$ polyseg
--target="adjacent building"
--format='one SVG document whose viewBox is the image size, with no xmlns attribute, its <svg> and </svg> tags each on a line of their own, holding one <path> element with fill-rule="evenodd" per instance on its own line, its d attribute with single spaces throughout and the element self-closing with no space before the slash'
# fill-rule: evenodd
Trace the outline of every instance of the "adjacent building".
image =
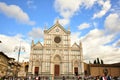
<svg viewBox="0 0 120 80">
<path fill-rule="evenodd" d="M 22 62 L 21 61 L 20 66 L 18 74 L 18 77 L 26 77 L 28 72 L 28 68 L 29 62 Z"/>
<path fill-rule="evenodd" d="M 88 76 L 88 75 L 95 76 L 102 76 L 103 74 L 103 69 L 107 69 L 108 70 L 108 74 L 113 77 L 115 77 L 120 76 L 120 63 L 108 64 L 86 64 L 85 62 L 84 67 L 85 75 Z"/>
<path fill-rule="evenodd" d="M 34 41 L 32 41 L 31 48 L 29 63 L 29 68 L 28 73 L 36 76 L 40 75 L 45 76 L 49 75 L 54 76 L 66 76 L 70 75 L 72 76 L 83 75 L 84 71 L 83 58 L 83 53 L 82 44 L 80 41 L 79 44 L 75 43 L 71 46 L 71 34 L 70 29 L 66 30 L 59 22 L 60 21 L 56 21 L 56 22 L 53 26 L 48 29 L 45 29 L 44 32 L 44 40 L 43 44 L 40 42 L 34 43 Z"/>
<path fill-rule="evenodd" d="M 14 76 L 15 72 L 14 65 L 15 67 L 14 60 L 16 59 L 8 57 L 5 53 L 1 52 L 0 53 L 0 77 L 2 77 L 6 76 L 6 77 L 10 76 Z"/>
<path fill-rule="evenodd" d="M 20 73 L 20 68 L 22 68 L 22 65 L 20 63 L 16 62 L 14 58 L 9 57 L 6 55 L 4 54 L 6 53 L 0 52 L 0 77 L 10 78 L 11 77 L 17 77 L 21 76 L 17 73 Z M 26 75 L 23 76 L 26 77 Z M 24 70 L 24 72 L 25 72 L 25 71 Z M 28 71 L 27 70 L 27 72 L 28 72 Z"/>
<path fill-rule="evenodd" d="M 8 68 L 9 63 L 8 62 L 10 58 L 2 52 L 0 52 L 0 77 L 6 76 Z"/>
</svg>

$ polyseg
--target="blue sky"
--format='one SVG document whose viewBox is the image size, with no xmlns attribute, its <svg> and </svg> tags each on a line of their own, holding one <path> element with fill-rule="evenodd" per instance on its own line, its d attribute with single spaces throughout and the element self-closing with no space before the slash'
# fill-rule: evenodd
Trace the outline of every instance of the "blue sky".
<svg viewBox="0 0 120 80">
<path fill-rule="evenodd" d="M 84 54 L 84 58 L 85 62 L 91 61 L 91 62 L 98 57 L 102 59 L 107 63 L 119 62 L 120 61 L 119 57 L 120 51 L 120 6 L 120 0 L 0 0 L 0 39 L 2 42 L 0 49 L 5 52 L 8 56 L 14 57 L 18 56 L 17 55 L 13 50 L 16 45 L 19 46 L 20 41 L 22 41 L 22 44 L 26 47 L 27 51 L 24 53 L 20 55 L 22 55 L 20 59 L 23 60 L 29 60 L 29 56 L 31 40 L 33 39 L 37 42 L 39 39 L 42 43 L 43 41 L 43 34 L 44 26 L 48 26 L 46 27 L 49 28 L 55 23 L 56 19 L 59 19 L 60 24 L 64 26 L 66 30 L 69 26 L 71 30 L 71 43 L 72 45 L 75 41 L 76 42 L 82 41 L 83 45 Z"/>
</svg>

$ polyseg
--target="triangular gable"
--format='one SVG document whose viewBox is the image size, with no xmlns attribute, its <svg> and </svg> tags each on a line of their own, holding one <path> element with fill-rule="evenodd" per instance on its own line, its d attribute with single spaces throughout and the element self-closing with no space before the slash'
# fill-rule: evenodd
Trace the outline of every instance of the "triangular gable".
<svg viewBox="0 0 120 80">
<path fill-rule="evenodd" d="M 76 43 L 75 43 L 72 45 L 72 49 L 79 49 L 79 45 Z"/>
<path fill-rule="evenodd" d="M 56 22 L 54 25 L 47 30 L 45 31 L 48 33 L 55 29 L 57 27 L 66 33 L 70 32 L 66 30 L 63 26 L 58 23 L 60 22 Z"/>
<path fill-rule="evenodd" d="M 32 48 L 37 49 L 41 49 L 43 47 L 41 43 L 38 41 L 38 43 L 34 45 L 34 47 Z"/>
</svg>

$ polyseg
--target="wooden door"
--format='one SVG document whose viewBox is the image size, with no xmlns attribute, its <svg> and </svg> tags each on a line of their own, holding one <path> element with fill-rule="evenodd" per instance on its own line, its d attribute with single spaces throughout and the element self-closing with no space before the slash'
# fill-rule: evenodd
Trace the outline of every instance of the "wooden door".
<svg viewBox="0 0 120 80">
<path fill-rule="evenodd" d="M 74 72 L 77 77 L 78 75 L 78 67 L 74 67 Z"/>
<path fill-rule="evenodd" d="M 55 76 L 59 76 L 60 72 L 60 66 L 59 65 L 55 65 L 54 68 L 54 74 Z"/>
<path fill-rule="evenodd" d="M 35 75 L 38 75 L 39 69 L 39 67 L 35 67 L 34 71 Z"/>
</svg>

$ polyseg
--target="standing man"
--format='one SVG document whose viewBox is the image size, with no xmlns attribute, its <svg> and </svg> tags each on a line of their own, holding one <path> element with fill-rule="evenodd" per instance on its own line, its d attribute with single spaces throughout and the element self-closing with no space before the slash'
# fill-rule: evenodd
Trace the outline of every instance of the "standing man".
<svg viewBox="0 0 120 80">
<path fill-rule="evenodd" d="M 63 75 L 63 80 L 65 80 L 65 77 Z"/>
<path fill-rule="evenodd" d="M 106 69 L 103 70 L 103 76 L 99 79 L 102 80 L 111 80 L 110 76 L 108 74 L 108 70 Z"/>
</svg>

